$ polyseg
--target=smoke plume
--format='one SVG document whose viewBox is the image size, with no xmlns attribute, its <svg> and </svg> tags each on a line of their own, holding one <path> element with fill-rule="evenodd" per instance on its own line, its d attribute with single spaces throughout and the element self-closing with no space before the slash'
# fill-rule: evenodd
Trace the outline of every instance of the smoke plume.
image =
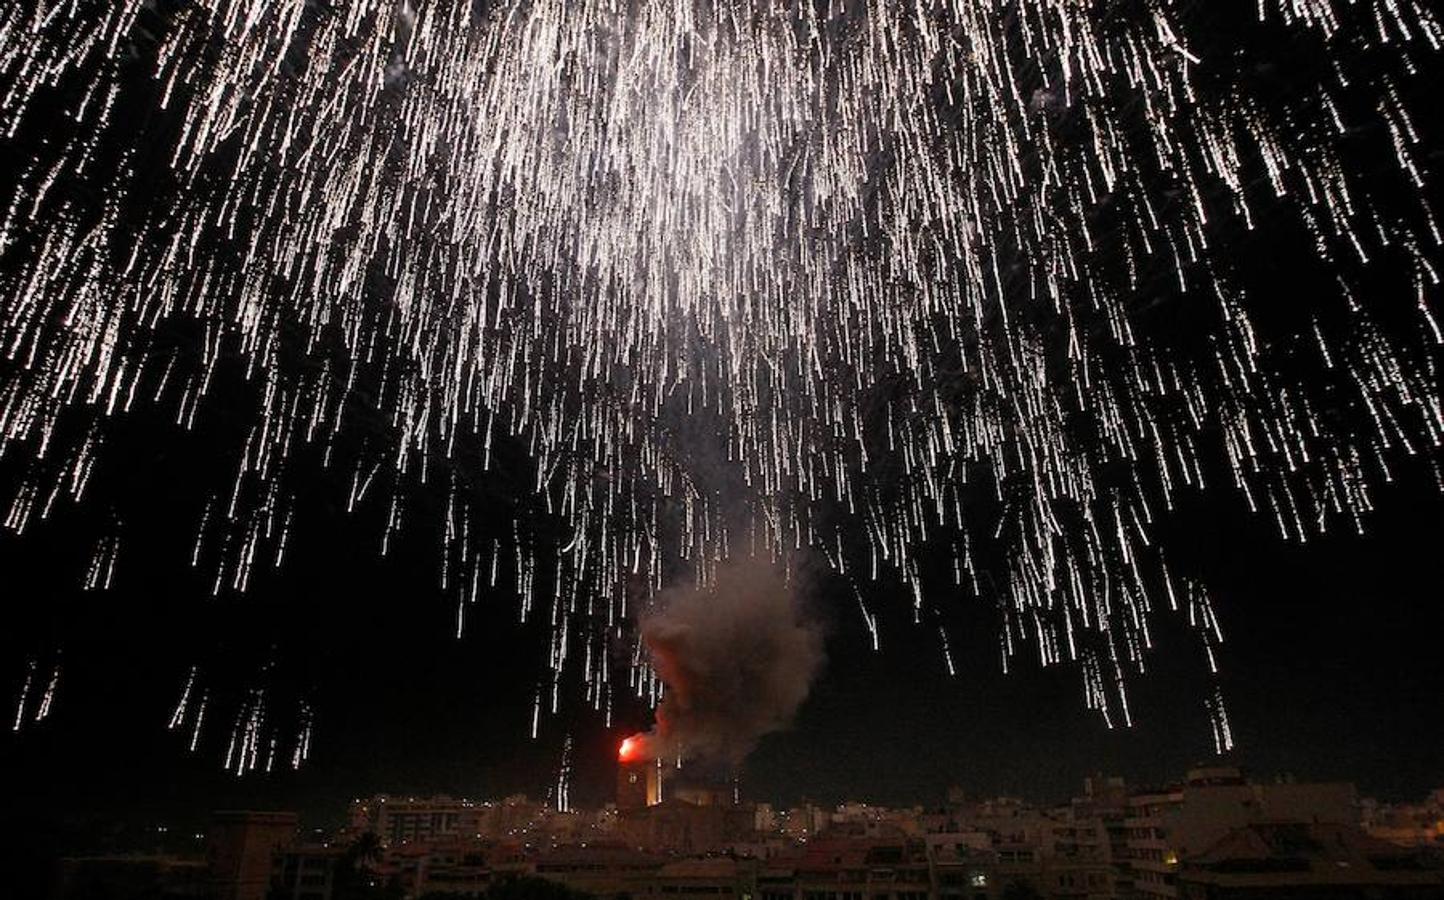
<svg viewBox="0 0 1444 900">
<path fill-rule="evenodd" d="M 786 728 L 807 696 L 823 660 L 822 630 L 800 608 L 795 582 L 789 583 L 778 569 L 758 560 L 741 560 L 722 567 L 712 588 L 668 591 L 655 611 L 641 619 L 642 638 L 665 690 L 652 731 L 640 739 L 646 757 L 695 760 L 736 767 L 764 735 Z"/>
</svg>

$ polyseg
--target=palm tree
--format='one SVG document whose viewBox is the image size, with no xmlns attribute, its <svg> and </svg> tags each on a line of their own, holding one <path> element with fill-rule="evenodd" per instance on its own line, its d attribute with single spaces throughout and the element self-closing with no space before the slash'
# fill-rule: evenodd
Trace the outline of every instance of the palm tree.
<svg viewBox="0 0 1444 900">
<path fill-rule="evenodd" d="M 372 831 L 366 831 L 359 835 L 348 847 L 342 859 L 348 861 L 353 868 L 358 867 L 369 869 L 373 865 L 381 860 L 384 848 L 377 834 Z"/>
<path fill-rule="evenodd" d="M 333 879 L 333 897 L 337 900 L 348 900 L 353 897 L 365 897 L 372 893 L 368 875 L 376 864 L 381 861 L 384 849 L 378 836 L 372 830 L 361 834 L 346 848 L 337 861 Z"/>
</svg>

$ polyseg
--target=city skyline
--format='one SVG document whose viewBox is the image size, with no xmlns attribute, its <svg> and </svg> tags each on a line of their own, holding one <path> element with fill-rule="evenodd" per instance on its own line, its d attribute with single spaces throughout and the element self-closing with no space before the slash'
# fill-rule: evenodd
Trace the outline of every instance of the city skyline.
<svg viewBox="0 0 1444 900">
<path fill-rule="evenodd" d="M 1236 767 L 1215 763 L 1180 772 L 1165 785 L 1141 786 L 1115 776 L 1091 775 L 1066 799 L 1044 805 L 1008 797 L 971 797 L 956 788 L 934 805 L 899 808 L 864 804 L 777 806 L 739 794 L 737 786 L 671 770 L 666 790 L 631 775 L 660 772 L 651 761 L 618 755 L 615 798 L 600 809 L 566 808 L 517 796 L 494 800 L 378 794 L 350 800 L 340 820 L 323 826 L 287 811 L 218 810 L 194 833 L 160 825 L 86 847 L 75 834 L 71 854 L 55 862 L 61 900 L 84 897 L 104 884 L 156 891 L 166 897 L 291 898 L 482 895 L 505 891 L 545 892 L 547 883 L 584 895 L 617 898 L 681 892 L 750 895 L 789 900 L 860 887 L 875 900 L 897 892 L 898 900 L 1090 900 L 1259 897 L 1314 888 L 1344 897 L 1387 895 L 1432 900 L 1444 894 L 1444 787 L 1408 803 L 1386 804 L 1361 796 L 1353 783 L 1253 780 Z"/>
</svg>

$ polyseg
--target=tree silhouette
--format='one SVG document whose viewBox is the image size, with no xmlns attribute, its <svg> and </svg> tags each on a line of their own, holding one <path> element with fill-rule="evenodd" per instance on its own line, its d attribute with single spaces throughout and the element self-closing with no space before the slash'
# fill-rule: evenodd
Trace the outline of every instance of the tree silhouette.
<svg viewBox="0 0 1444 900">
<path fill-rule="evenodd" d="M 1013 881 L 1004 888 L 1002 896 L 1003 900 L 1043 900 L 1043 895 L 1029 883 L 1021 881 Z"/>
</svg>

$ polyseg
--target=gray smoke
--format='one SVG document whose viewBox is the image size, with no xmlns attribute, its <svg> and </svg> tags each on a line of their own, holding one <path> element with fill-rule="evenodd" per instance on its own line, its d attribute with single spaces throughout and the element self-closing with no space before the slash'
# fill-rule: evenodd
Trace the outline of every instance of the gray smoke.
<svg viewBox="0 0 1444 900">
<path fill-rule="evenodd" d="M 740 763 L 764 735 L 787 728 L 807 695 L 824 659 L 821 627 L 802 613 L 796 588 L 778 569 L 762 561 L 741 560 L 723 566 L 712 588 L 667 591 L 656 610 L 642 619 L 641 634 L 656 672 L 666 687 L 653 730 L 641 738 L 646 757 L 695 760 L 732 767 Z"/>
</svg>

